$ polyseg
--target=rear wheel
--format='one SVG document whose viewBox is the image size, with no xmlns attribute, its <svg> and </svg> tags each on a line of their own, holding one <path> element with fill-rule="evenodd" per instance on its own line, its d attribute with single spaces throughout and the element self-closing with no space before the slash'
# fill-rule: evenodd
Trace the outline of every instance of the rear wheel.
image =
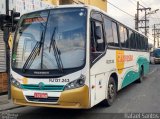
<svg viewBox="0 0 160 119">
<path fill-rule="evenodd" d="M 106 98 L 103 102 L 103 104 L 107 106 L 111 106 L 113 103 L 116 97 L 117 93 L 117 87 L 115 81 L 113 77 L 110 77 L 107 90 L 107 100 Z"/>
<path fill-rule="evenodd" d="M 142 83 L 144 76 L 144 71 L 142 67 L 141 66 L 140 72 L 140 76 L 138 80 L 137 81 L 138 83 Z"/>
</svg>

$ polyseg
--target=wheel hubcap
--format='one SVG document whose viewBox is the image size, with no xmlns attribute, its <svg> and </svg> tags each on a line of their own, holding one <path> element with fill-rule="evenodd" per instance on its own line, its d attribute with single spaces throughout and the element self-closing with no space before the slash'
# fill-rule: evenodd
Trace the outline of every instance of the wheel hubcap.
<svg viewBox="0 0 160 119">
<path fill-rule="evenodd" d="M 113 99 L 114 95 L 114 85 L 113 84 L 109 84 L 108 89 L 108 93 L 109 99 Z"/>
</svg>

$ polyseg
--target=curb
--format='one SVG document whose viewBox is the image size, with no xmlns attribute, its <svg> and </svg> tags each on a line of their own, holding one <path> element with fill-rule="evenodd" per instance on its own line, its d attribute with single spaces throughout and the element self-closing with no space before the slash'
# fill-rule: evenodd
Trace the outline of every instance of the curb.
<svg viewBox="0 0 160 119">
<path fill-rule="evenodd" d="M 10 108 L 0 110 L 0 112 L 10 110 L 19 108 L 26 107 L 24 106 L 14 106 L 12 107 L 8 107 Z"/>
</svg>

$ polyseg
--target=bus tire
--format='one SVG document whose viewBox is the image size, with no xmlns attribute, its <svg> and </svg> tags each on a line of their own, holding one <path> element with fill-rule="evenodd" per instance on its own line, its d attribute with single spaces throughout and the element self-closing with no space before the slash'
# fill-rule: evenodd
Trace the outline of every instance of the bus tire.
<svg viewBox="0 0 160 119">
<path fill-rule="evenodd" d="M 140 71 L 140 76 L 138 80 L 137 79 L 137 83 L 142 83 L 144 76 L 144 71 L 142 65 Z"/>
<path fill-rule="evenodd" d="M 109 80 L 107 89 L 108 93 L 107 91 L 107 96 L 105 100 L 103 102 L 104 105 L 108 107 L 112 105 L 116 97 L 117 93 L 117 88 L 116 83 L 113 77 L 110 77 Z"/>
</svg>

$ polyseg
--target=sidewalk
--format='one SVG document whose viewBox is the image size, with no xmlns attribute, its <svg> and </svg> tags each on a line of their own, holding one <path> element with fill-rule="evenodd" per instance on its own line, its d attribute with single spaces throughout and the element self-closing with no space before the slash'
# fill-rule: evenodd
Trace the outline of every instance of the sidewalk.
<svg viewBox="0 0 160 119">
<path fill-rule="evenodd" d="M 8 100 L 8 95 L 6 94 L 4 95 L 0 95 L 0 112 L 3 111 L 16 108 L 19 107 L 21 106 L 13 104 L 12 100 Z"/>
</svg>

